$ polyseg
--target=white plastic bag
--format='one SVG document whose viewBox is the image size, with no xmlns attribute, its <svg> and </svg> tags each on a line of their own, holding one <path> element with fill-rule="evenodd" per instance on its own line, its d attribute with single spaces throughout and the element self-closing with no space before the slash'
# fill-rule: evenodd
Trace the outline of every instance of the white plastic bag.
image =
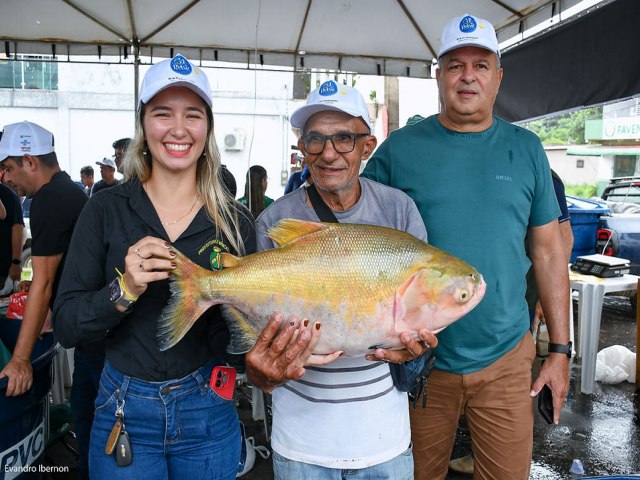
<svg viewBox="0 0 640 480">
<path fill-rule="evenodd" d="M 239 472 L 236 476 L 236 478 L 240 477 L 244 475 L 253 468 L 255 461 L 256 453 L 260 455 L 265 460 L 269 458 L 270 452 L 268 448 L 264 446 L 255 445 L 254 437 L 249 437 L 245 439 L 247 451 L 247 455 L 244 468 L 242 472 Z"/>
<path fill-rule="evenodd" d="M 630 383 L 635 383 L 636 379 L 636 353 L 631 352 L 628 348 L 620 345 L 615 345 L 603 349 L 597 354 L 596 365 L 596 380 L 608 384 L 616 384 L 626 380 Z"/>
</svg>

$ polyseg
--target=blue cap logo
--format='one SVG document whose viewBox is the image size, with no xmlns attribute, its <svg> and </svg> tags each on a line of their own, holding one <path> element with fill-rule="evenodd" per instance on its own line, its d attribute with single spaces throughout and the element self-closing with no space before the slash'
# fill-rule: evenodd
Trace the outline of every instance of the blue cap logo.
<svg viewBox="0 0 640 480">
<path fill-rule="evenodd" d="M 475 20 L 472 16 L 466 15 L 468 16 L 463 17 L 461 21 L 460 20 L 459 28 L 461 32 L 466 33 L 470 33 L 475 31 L 477 27 L 477 24 Z"/>
<path fill-rule="evenodd" d="M 171 69 L 175 72 L 182 75 L 189 75 L 192 71 L 192 67 L 188 60 L 184 57 L 179 54 L 170 60 L 170 65 Z"/>
<path fill-rule="evenodd" d="M 324 96 L 329 96 L 334 95 L 338 92 L 338 88 L 336 84 L 333 80 L 330 80 L 325 82 L 320 86 L 319 91 L 319 95 Z"/>
</svg>

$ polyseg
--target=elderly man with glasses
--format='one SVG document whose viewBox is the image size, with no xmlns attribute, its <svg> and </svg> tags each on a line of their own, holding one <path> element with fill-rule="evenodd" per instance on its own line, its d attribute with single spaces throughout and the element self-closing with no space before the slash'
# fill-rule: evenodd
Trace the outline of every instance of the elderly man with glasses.
<svg viewBox="0 0 640 480">
<path fill-rule="evenodd" d="M 323 357 L 309 354 L 315 339 L 322 334 L 319 321 L 311 326 L 312 336 L 302 327 L 296 337 L 292 336 L 301 323 L 293 318 L 279 331 L 284 319 L 275 315 L 246 357 L 248 375 L 253 384 L 272 393 L 273 426 L 272 431 L 273 463 L 275 479 L 326 478 L 342 478 L 347 471 L 350 478 L 413 479 L 413 471 L 407 396 L 393 385 L 388 362 L 400 363 L 414 358 L 437 344 L 436 336 L 425 330 L 420 332 L 420 343 L 407 334 L 401 338 L 407 349 L 394 351 L 378 349 L 366 356 L 342 358 L 339 352 Z M 313 186 L 298 189 L 277 200 L 260 215 L 256 222 L 258 249 L 265 250 L 277 247 L 266 235 L 268 229 L 284 217 L 319 222 L 318 204 L 325 203 L 338 222 L 380 225 L 408 232 L 426 241 L 426 230 L 413 201 L 403 192 L 359 177 L 361 162 L 369 157 L 377 145 L 366 105 L 360 93 L 354 89 L 329 80 L 309 95 L 306 105 L 295 111 L 291 117 L 292 127 L 302 129 L 298 146 L 304 157 L 313 181 Z"/>
</svg>

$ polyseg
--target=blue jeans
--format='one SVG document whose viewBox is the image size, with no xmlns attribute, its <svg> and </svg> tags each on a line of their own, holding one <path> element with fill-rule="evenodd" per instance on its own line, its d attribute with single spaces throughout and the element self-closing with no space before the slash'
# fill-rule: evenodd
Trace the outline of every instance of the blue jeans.
<svg viewBox="0 0 640 480">
<path fill-rule="evenodd" d="M 410 446 L 405 452 L 383 463 L 360 469 L 335 469 L 287 459 L 276 452 L 272 452 L 274 480 L 297 480 L 301 479 L 308 480 L 413 480 L 414 474 L 412 447 Z"/>
<path fill-rule="evenodd" d="M 85 480 L 89 478 L 88 471 L 88 460 L 90 436 L 94 414 L 94 405 L 98 392 L 101 375 L 105 360 L 104 355 L 96 356 L 84 355 L 76 349 L 74 353 L 74 368 L 70 399 L 70 404 L 74 422 L 74 431 L 77 441 L 78 457 L 76 469 L 80 480 Z"/>
<path fill-rule="evenodd" d="M 234 402 L 222 398 L 209 387 L 208 382 L 212 369 L 217 362 L 211 362 L 183 378 L 161 382 L 149 382 L 123 375 L 107 361 L 104 368 L 97 397 L 94 423 L 91 435 L 89 462 L 90 475 L 93 480 L 134 479 L 148 478 L 157 479 L 235 479 L 236 475 L 245 465 L 241 454 L 245 444 Z M 104 454 L 107 440 L 116 420 L 115 414 L 117 405 L 124 405 L 124 426 L 129 435 L 133 461 L 126 467 L 117 466 L 114 455 Z"/>
</svg>

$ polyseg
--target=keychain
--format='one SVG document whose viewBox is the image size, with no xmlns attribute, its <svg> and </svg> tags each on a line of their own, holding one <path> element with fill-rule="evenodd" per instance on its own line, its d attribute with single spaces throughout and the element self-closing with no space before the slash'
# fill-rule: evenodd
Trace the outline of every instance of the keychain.
<svg viewBox="0 0 640 480">
<path fill-rule="evenodd" d="M 117 465 L 121 467 L 128 466 L 132 460 L 132 454 L 130 445 L 128 432 L 126 431 L 124 423 L 124 407 L 125 403 L 123 399 L 122 403 L 118 402 L 115 414 L 117 418 L 109 436 L 105 449 L 105 454 L 110 455 L 115 452 Z"/>
</svg>

